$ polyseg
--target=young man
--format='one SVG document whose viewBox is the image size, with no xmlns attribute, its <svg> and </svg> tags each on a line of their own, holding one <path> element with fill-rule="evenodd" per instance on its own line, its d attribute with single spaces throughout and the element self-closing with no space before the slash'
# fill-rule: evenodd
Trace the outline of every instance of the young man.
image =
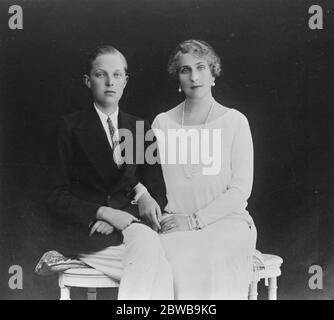
<svg viewBox="0 0 334 320">
<path fill-rule="evenodd" d="M 145 161 L 141 164 L 123 162 L 119 147 L 119 130 L 126 129 L 132 133 L 135 152 L 142 152 L 145 156 L 145 148 L 139 151 L 136 147 L 136 139 L 145 140 L 136 133 L 136 124 L 140 119 L 119 110 L 119 103 L 128 80 L 126 59 L 118 50 L 110 46 L 102 46 L 95 49 L 89 56 L 87 74 L 83 75 L 85 84 L 92 92 L 93 101 L 89 108 L 63 117 L 59 128 L 54 187 L 48 202 L 50 208 L 56 213 L 58 230 L 57 237 L 60 241 L 59 251 L 65 255 L 78 257 L 86 263 L 112 277 L 120 280 L 119 299 L 169 299 L 173 297 L 172 276 L 169 265 L 165 258 L 157 233 L 139 220 L 144 216 L 155 229 L 159 228 L 158 218 L 166 204 L 166 191 L 160 165 L 150 165 Z M 150 128 L 145 121 L 143 136 Z M 135 197 L 137 205 L 132 201 Z"/>
</svg>

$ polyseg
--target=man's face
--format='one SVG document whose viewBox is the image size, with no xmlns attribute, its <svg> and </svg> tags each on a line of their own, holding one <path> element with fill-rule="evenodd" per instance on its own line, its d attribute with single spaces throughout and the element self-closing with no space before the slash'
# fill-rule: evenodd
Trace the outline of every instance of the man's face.
<svg viewBox="0 0 334 320">
<path fill-rule="evenodd" d="M 84 76 L 84 80 L 87 87 L 91 89 L 95 102 L 102 107 L 107 107 L 117 105 L 122 96 L 125 87 L 127 82 L 127 76 L 125 72 L 125 67 L 123 59 L 121 58 L 119 54 L 107 53 L 98 56 L 92 63 L 90 74 Z"/>
</svg>

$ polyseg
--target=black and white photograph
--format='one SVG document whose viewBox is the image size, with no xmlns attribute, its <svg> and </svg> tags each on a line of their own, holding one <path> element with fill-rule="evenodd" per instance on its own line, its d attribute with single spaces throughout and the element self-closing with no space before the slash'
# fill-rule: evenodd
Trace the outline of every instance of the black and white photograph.
<svg viewBox="0 0 334 320">
<path fill-rule="evenodd" d="M 334 300 L 334 1 L 318 0 L 0 0 L 0 300 L 92 300 L 137 301 L 136 306 L 123 304 L 110 311 L 115 315 L 188 314 L 215 314 L 217 300 Z M 158 311 L 140 304 L 156 301 L 180 301 L 179 309 L 171 310 L 167 304 Z"/>
</svg>

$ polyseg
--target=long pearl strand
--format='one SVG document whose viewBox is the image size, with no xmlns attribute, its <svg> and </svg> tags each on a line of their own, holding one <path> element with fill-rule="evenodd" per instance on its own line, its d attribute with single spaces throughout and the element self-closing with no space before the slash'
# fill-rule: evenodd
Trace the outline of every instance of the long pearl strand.
<svg viewBox="0 0 334 320">
<path fill-rule="evenodd" d="M 195 174 L 195 169 L 197 165 L 192 164 L 188 165 L 189 164 L 183 164 L 183 170 L 186 178 L 191 179 Z M 203 126 L 205 128 L 207 124 L 207 122 L 210 116 L 211 112 L 213 108 L 214 100 L 212 99 L 209 111 L 206 118 L 204 123 Z M 182 113 L 181 128 L 184 129 L 184 121 L 185 109 L 186 101 L 184 101 L 182 109 Z M 191 159 L 190 160 L 191 162 Z"/>
</svg>

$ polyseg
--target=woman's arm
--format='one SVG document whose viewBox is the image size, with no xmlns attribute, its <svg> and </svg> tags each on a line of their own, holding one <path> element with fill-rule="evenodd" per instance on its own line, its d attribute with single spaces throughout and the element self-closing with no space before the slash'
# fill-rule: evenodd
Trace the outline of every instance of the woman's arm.
<svg viewBox="0 0 334 320">
<path fill-rule="evenodd" d="M 157 141 L 153 131 L 151 127 L 147 121 L 145 121 L 144 131 L 145 133 L 145 137 L 151 138 L 148 141 L 144 140 L 144 163 L 138 165 L 137 173 L 139 181 L 146 187 L 149 193 L 156 201 L 159 205 L 161 210 L 163 210 L 167 203 L 166 192 L 166 188 L 161 168 L 160 161 L 155 162 L 158 149 Z M 151 151 L 155 150 L 154 155 Z M 148 159 L 152 156 L 152 159 Z"/>
<path fill-rule="evenodd" d="M 241 210 L 247 204 L 247 200 L 251 193 L 253 181 L 253 145 L 250 128 L 246 117 L 242 115 L 236 129 L 231 148 L 231 180 L 227 187 L 227 191 L 222 194 L 208 205 L 204 208 L 202 208 L 196 212 L 196 214 L 201 222 L 205 225 L 211 224 L 225 216 L 232 214 Z"/>
<path fill-rule="evenodd" d="M 161 217 L 161 213 L 167 204 L 166 189 L 161 167 L 160 161 L 156 162 L 158 154 L 158 147 L 155 135 L 148 122 L 146 120 L 144 130 L 146 139 L 142 139 L 145 141 L 144 151 L 144 163 L 138 165 L 137 173 L 138 179 L 147 189 L 148 192 L 146 192 L 139 197 L 137 202 L 140 216 L 151 225 L 154 230 L 159 230 L 160 228 L 159 218 Z"/>
</svg>

